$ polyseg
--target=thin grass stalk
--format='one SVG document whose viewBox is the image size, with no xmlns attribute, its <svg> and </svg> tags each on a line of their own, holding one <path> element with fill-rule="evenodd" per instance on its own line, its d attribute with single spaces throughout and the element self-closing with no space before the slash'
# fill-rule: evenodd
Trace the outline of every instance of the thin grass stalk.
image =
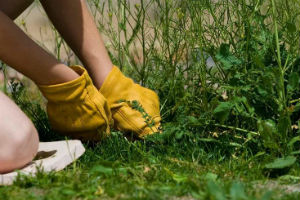
<svg viewBox="0 0 300 200">
<path fill-rule="evenodd" d="M 281 109 L 281 111 L 286 110 L 285 90 L 284 85 L 284 69 L 282 68 L 281 55 L 279 39 L 278 34 L 278 28 L 276 16 L 276 5 L 274 1 L 275 0 L 271 0 L 272 6 L 272 16 L 274 25 L 275 37 L 276 43 L 277 59 L 279 70 L 279 86 L 278 90 L 279 94 L 280 107 L 284 106 Z"/>
</svg>

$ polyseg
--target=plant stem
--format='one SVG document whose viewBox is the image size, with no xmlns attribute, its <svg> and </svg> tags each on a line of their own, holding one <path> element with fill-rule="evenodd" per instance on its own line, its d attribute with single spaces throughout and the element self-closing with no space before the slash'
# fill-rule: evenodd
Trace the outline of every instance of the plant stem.
<svg viewBox="0 0 300 200">
<path fill-rule="evenodd" d="M 281 110 L 279 111 L 286 110 L 286 101 L 284 83 L 284 70 L 282 66 L 281 57 L 280 47 L 278 33 L 278 27 L 275 12 L 276 14 L 276 6 L 274 0 L 271 0 L 272 4 L 272 15 L 274 24 L 275 34 L 276 43 L 277 55 L 277 60 L 279 68 L 279 86 L 278 90 L 280 101 L 280 108 L 282 108 L 278 110 Z M 283 109 L 282 107 L 283 105 Z"/>
<path fill-rule="evenodd" d="M 278 63 L 281 70 L 282 68 L 281 58 L 280 49 L 279 41 L 278 32 L 278 27 L 276 17 L 275 15 L 276 11 L 276 6 L 274 0 L 270 0 L 272 1 L 272 10 L 274 25 L 275 33 L 276 45 L 277 51 L 277 55 Z"/>
<path fill-rule="evenodd" d="M 260 136 L 260 133 L 252 131 L 251 131 L 237 127 L 226 125 L 216 123 L 212 123 L 212 124 L 208 122 L 205 122 L 205 125 L 211 125 L 213 126 L 227 129 L 234 130 L 245 133 L 248 133 L 254 135 Z M 203 124 L 190 124 L 193 126 L 203 126 Z"/>
<path fill-rule="evenodd" d="M 217 127 L 225 128 L 228 129 L 235 130 L 240 132 L 247 133 L 254 135 L 261 135 L 257 132 L 251 131 L 244 129 L 232 126 L 225 125 L 219 124 L 211 124 Z"/>
<path fill-rule="evenodd" d="M 290 105 L 291 104 L 295 103 L 300 102 L 300 98 L 296 99 L 289 101 Z"/>
</svg>

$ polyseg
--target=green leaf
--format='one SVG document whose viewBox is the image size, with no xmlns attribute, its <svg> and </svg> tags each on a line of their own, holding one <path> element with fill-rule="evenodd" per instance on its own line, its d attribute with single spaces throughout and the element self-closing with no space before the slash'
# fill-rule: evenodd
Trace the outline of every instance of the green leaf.
<svg viewBox="0 0 300 200">
<path fill-rule="evenodd" d="M 300 181 L 300 177 L 298 176 L 289 175 L 286 175 L 279 177 L 279 180 L 284 181 Z"/>
<path fill-rule="evenodd" d="M 272 199 L 273 191 L 267 191 L 261 198 L 261 200 L 268 200 Z"/>
<path fill-rule="evenodd" d="M 175 137 L 177 140 L 183 139 L 181 138 L 184 136 L 184 132 L 182 131 L 178 131 L 180 132 L 176 132 Z"/>
<path fill-rule="evenodd" d="M 288 22 L 287 25 L 287 29 L 289 33 L 293 33 L 296 32 L 297 29 L 295 23 Z"/>
<path fill-rule="evenodd" d="M 298 102 L 295 106 L 293 112 L 299 112 L 300 110 L 300 102 Z"/>
<path fill-rule="evenodd" d="M 299 155 L 300 154 L 300 150 L 296 151 L 291 152 L 291 155 Z"/>
<path fill-rule="evenodd" d="M 242 184 L 238 182 L 234 182 L 236 183 L 233 183 L 230 189 L 230 195 L 232 200 L 236 200 L 247 199 L 247 196 L 246 196 L 244 188 Z"/>
<path fill-rule="evenodd" d="M 186 182 L 188 179 L 188 177 L 186 176 L 177 174 L 173 174 L 172 178 L 174 178 L 172 179 L 178 183 Z"/>
<path fill-rule="evenodd" d="M 62 194 L 67 195 L 72 195 L 77 194 L 77 192 L 71 189 L 67 189 L 65 188 L 61 190 Z"/>
<path fill-rule="evenodd" d="M 187 119 L 190 124 L 195 124 L 199 123 L 199 120 L 193 116 L 187 116 Z"/>
<path fill-rule="evenodd" d="M 98 166 L 93 167 L 91 170 L 92 173 L 96 173 L 108 175 L 112 175 L 114 171 L 118 173 L 126 174 L 127 173 L 127 169 L 125 168 L 117 168 L 115 169 L 113 168 L 100 165 L 96 165 Z"/>
<path fill-rule="evenodd" d="M 294 144 L 295 143 L 300 141 L 300 136 L 295 136 L 297 137 L 293 137 L 288 144 L 288 147 L 292 147 Z"/>
<path fill-rule="evenodd" d="M 168 175 L 169 174 L 172 178 L 172 179 L 178 183 L 184 182 L 188 180 L 188 177 L 184 175 L 178 174 L 177 174 L 173 172 L 169 169 L 168 168 L 164 168 L 164 169 Z"/>
<path fill-rule="evenodd" d="M 256 158 L 266 154 L 266 152 L 259 152 L 253 156 L 255 157 L 253 158 Z"/>
<path fill-rule="evenodd" d="M 293 91 L 299 89 L 299 85 L 300 79 L 299 74 L 295 72 L 294 72 L 290 74 L 288 83 L 287 87 L 288 91 Z"/>
<path fill-rule="evenodd" d="M 208 181 L 208 180 L 215 181 L 217 180 L 218 176 L 219 175 L 209 172 L 208 173 L 204 175 L 204 179 Z"/>
<path fill-rule="evenodd" d="M 98 173 L 110 175 L 113 173 L 113 169 L 109 167 L 101 166 L 103 165 L 99 165 L 94 167 L 91 169 L 91 172 L 96 173 Z"/>
<path fill-rule="evenodd" d="M 261 134 L 267 136 L 274 136 L 272 135 L 277 134 L 277 131 L 275 122 L 271 120 L 259 120 L 258 123 L 258 129 Z"/>
<path fill-rule="evenodd" d="M 220 141 L 212 138 L 199 138 L 199 141 L 206 142 L 211 142 L 222 143 Z"/>
<path fill-rule="evenodd" d="M 260 86 L 258 86 L 257 89 L 258 92 L 261 96 L 266 97 L 270 94 L 265 90 L 265 89 Z"/>
<path fill-rule="evenodd" d="M 257 55 L 255 56 L 254 56 L 253 60 L 256 66 L 258 66 L 263 69 L 265 66 L 263 62 L 263 58 L 260 57 L 262 56 Z"/>
<path fill-rule="evenodd" d="M 278 148 L 277 141 L 278 141 L 280 136 L 278 134 L 277 127 L 274 121 L 270 120 L 258 120 L 257 124 L 258 126 L 258 130 L 262 138 L 263 142 L 263 144 L 265 147 L 274 149 Z"/>
<path fill-rule="evenodd" d="M 228 57 L 230 54 L 230 45 L 228 44 L 223 44 L 225 43 L 221 44 L 219 54 L 224 57 Z"/>
<path fill-rule="evenodd" d="M 279 134 L 281 134 L 283 136 L 287 136 L 288 132 L 291 128 L 291 124 L 290 117 L 288 116 L 283 116 L 279 119 L 278 124 L 278 126 L 277 126 Z"/>
<path fill-rule="evenodd" d="M 221 122 L 223 123 L 223 122 L 227 120 L 234 105 L 230 102 L 221 102 L 214 110 L 213 112 L 215 117 Z"/>
<path fill-rule="evenodd" d="M 240 147 L 244 147 L 240 144 L 235 142 L 231 142 L 230 141 L 229 146 Z"/>
<path fill-rule="evenodd" d="M 211 199 L 222 200 L 226 200 L 226 195 L 224 191 L 222 189 L 216 182 L 212 181 L 208 181 L 207 185 L 209 194 L 214 198 L 208 198 Z"/>
<path fill-rule="evenodd" d="M 242 62 L 242 61 L 233 55 L 231 54 L 230 49 L 230 45 L 226 44 L 221 44 L 219 51 L 216 55 L 216 59 L 223 64 L 223 68 L 226 70 L 228 70 L 232 68 L 233 66 L 237 66 L 241 64 Z"/>
<path fill-rule="evenodd" d="M 292 156 L 286 156 L 288 157 L 278 158 L 276 159 L 272 162 L 265 165 L 265 168 L 270 169 L 281 169 L 285 168 L 290 167 L 296 162 L 296 157 Z"/>
</svg>

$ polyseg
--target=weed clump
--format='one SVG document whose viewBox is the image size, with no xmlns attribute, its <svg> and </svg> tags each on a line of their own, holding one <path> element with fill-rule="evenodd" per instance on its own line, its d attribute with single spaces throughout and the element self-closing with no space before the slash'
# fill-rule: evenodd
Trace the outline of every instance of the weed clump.
<svg viewBox="0 0 300 200">
<path fill-rule="evenodd" d="M 119 66 L 125 74 L 130 75 L 137 82 L 156 91 L 160 98 L 163 123 L 163 134 L 155 134 L 142 141 L 129 141 L 122 133 L 113 132 L 110 138 L 89 149 L 80 164 L 79 176 L 92 187 L 86 191 L 79 180 L 70 173 L 66 175 L 49 175 L 54 180 L 54 191 L 58 192 L 62 190 L 55 183 L 66 179 L 68 183 L 65 187 L 65 196 L 79 198 L 100 196 L 105 198 L 150 199 L 165 199 L 165 195 L 170 196 L 174 195 L 189 199 L 268 199 L 297 199 L 297 194 L 283 195 L 275 192 L 268 192 L 255 186 L 254 180 L 268 181 L 271 177 L 284 180 L 290 183 L 299 181 L 300 129 L 300 30 L 299 1 L 257 0 L 233 0 L 229 1 L 201 0 L 186 1 L 174 0 L 142 0 L 133 2 L 128 0 L 105 1 L 95 0 L 88 0 L 91 11 L 96 20 L 99 29 L 106 39 L 110 56 L 115 64 Z M 47 123 L 46 114 L 40 106 L 24 97 L 24 91 L 13 89 L 12 97 L 26 112 L 48 141 L 55 138 Z M 123 101 L 141 113 L 149 127 L 153 126 L 152 117 L 147 114 L 137 101 Z M 60 59 L 60 48 L 65 47 L 64 42 L 58 37 L 55 51 Z M 35 183 L 37 187 L 45 187 L 44 179 Z M 79 187 L 83 193 L 76 193 Z"/>
</svg>

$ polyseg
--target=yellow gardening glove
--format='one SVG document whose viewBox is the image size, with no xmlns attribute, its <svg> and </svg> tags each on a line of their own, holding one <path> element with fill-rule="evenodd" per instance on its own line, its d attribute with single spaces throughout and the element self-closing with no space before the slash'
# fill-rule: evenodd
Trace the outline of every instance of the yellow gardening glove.
<svg viewBox="0 0 300 200">
<path fill-rule="evenodd" d="M 161 132 L 160 123 L 161 119 L 160 114 L 159 103 L 159 99 L 156 93 L 151 90 L 134 83 L 132 79 L 126 77 L 122 73 L 115 65 L 112 70 L 105 80 L 101 87 L 100 92 L 107 100 L 111 109 L 114 122 L 114 127 L 120 131 L 131 132 L 135 133 L 139 138 L 143 138 L 147 135 L 152 134 L 157 132 Z"/>
<path fill-rule="evenodd" d="M 102 94 L 100 94 L 93 84 L 91 79 L 85 69 L 79 66 L 73 66 L 72 69 L 80 75 L 80 77 L 72 81 L 55 85 L 43 86 L 39 86 L 40 90 L 48 101 L 47 106 L 47 111 L 50 123 L 53 129 L 67 136 L 86 141 L 99 141 L 110 133 L 111 112 L 106 100 Z"/>
</svg>

